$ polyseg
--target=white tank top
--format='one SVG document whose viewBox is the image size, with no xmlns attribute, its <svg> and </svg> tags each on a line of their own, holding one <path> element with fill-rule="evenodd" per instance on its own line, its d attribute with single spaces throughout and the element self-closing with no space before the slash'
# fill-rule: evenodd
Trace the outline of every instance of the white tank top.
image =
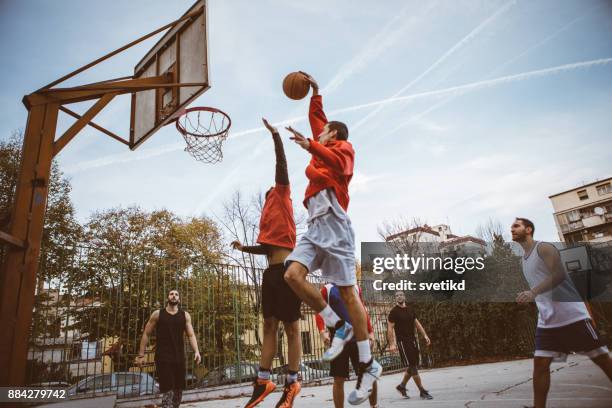
<svg viewBox="0 0 612 408">
<path fill-rule="evenodd" d="M 585 319 L 591 319 L 584 302 L 580 301 L 557 301 L 553 300 L 552 290 L 536 296 L 535 301 L 539 312 L 538 327 L 549 328 L 564 326 Z M 523 273 L 531 289 L 539 285 L 542 281 L 550 276 L 548 268 L 538 253 L 538 247 L 541 242 L 536 242 L 530 254 L 522 257 Z M 573 299 L 579 299 L 579 295 L 564 268 L 565 280 L 554 289 L 556 298 Z"/>
</svg>

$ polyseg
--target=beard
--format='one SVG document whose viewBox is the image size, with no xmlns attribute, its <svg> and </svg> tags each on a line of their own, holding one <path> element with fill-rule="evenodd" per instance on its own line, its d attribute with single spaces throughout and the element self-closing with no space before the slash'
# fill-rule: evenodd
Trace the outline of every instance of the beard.
<svg viewBox="0 0 612 408">
<path fill-rule="evenodd" d="M 397 304 L 402 305 L 406 304 L 405 303 L 405 300 L 401 300 L 403 301 L 397 301 Z"/>
<path fill-rule="evenodd" d="M 178 305 L 179 303 L 179 301 L 177 300 L 168 300 L 168 303 L 173 306 Z"/>
</svg>

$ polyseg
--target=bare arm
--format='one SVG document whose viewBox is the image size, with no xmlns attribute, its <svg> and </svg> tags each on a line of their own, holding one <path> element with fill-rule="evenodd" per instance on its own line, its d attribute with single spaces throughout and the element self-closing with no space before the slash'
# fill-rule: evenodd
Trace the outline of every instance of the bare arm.
<svg viewBox="0 0 612 408">
<path fill-rule="evenodd" d="M 185 331 L 188 338 L 189 343 L 192 349 L 195 353 L 194 359 L 197 365 L 200 363 L 201 359 L 197 343 L 197 338 L 196 338 L 192 324 L 191 317 L 189 313 L 185 311 L 186 322 Z"/>
<path fill-rule="evenodd" d="M 387 333 L 387 337 L 389 346 L 388 346 L 391 351 L 395 350 L 397 347 L 395 335 L 394 330 L 395 323 L 388 321 Z"/>
<path fill-rule="evenodd" d="M 544 293 L 554 288 L 564 281 L 565 277 L 558 250 L 550 244 L 545 243 L 539 245 L 537 249 L 539 254 L 542 258 L 550 273 L 550 276 L 548 277 L 532 290 L 535 296 Z"/>
<path fill-rule="evenodd" d="M 239 241 L 234 241 L 230 244 L 234 249 L 239 250 L 242 252 L 258 255 L 268 255 L 270 251 L 269 246 L 264 244 L 261 244 L 253 246 L 246 246 L 242 245 Z"/>
<path fill-rule="evenodd" d="M 432 343 L 431 342 L 425 330 L 419 321 L 415 317 L 415 324 L 418 331 L 423 337 L 426 342 L 428 346 Z"/>
<path fill-rule="evenodd" d="M 148 343 L 149 339 L 153 332 L 159 319 L 159 310 L 155 310 L 151 315 L 148 321 L 145 326 L 142 337 L 140 342 L 138 355 L 135 360 L 135 363 L 138 365 L 142 364 L 144 361 L 146 347 Z"/>
<path fill-rule="evenodd" d="M 276 162 L 275 173 L 275 183 L 282 185 L 289 185 L 288 169 L 287 162 L 283 145 L 281 138 L 278 132 L 276 131 L 272 133 L 275 149 Z"/>
<path fill-rule="evenodd" d="M 538 255 L 542 258 L 550 274 L 547 278 L 546 278 L 538 285 L 531 290 L 522 292 L 518 294 L 516 301 L 520 303 L 525 303 L 534 301 L 536 296 L 551 290 L 560 284 L 566 278 L 560 258 L 559 252 L 553 245 L 546 243 L 542 243 L 535 249 L 538 251 Z"/>
</svg>

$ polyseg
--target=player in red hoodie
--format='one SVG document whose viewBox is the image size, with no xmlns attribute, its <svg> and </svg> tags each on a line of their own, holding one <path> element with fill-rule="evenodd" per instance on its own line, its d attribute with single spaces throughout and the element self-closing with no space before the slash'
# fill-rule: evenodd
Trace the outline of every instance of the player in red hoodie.
<svg viewBox="0 0 612 408">
<path fill-rule="evenodd" d="M 372 357 L 368 337 L 366 313 L 355 291 L 356 279 L 354 232 L 347 212 L 349 201 L 348 186 L 353 174 L 354 152 L 352 145 L 348 141 L 348 128 L 343 122 L 328 121 L 323 110 L 322 99 L 318 92 L 318 83 L 309 75 L 304 73 L 309 81 L 313 92 L 310 104 L 309 117 L 313 138 L 309 139 L 290 127 L 286 128 L 293 133 L 293 140 L 312 155 L 306 174 L 309 180 L 305 195 L 304 204 L 308 211 L 308 230 L 301 238 L 293 252 L 286 258 L 287 270 L 284 278 L 296 294 L 322 317 L 328 327 L 336 330 L 331 346 L 322 357 L 326 360 L 332 360 L 341 354 L 345 344 L 355 337 L 359 355 L 358 379 L 355 390 L 350 393 L 348 400 L 353 405 L 363 403 L 372 392 L 374 383 L 382 373 L 382 367 Z M 306 280 L 307 273 L 320 269 L 324 279 L 336 285 L 351 319 L 351 324 L 341 319 L 325 301 L 317 289 Z"/>
<path fill-rule="evenodd" d="M 277 333 L 280 321 L 282 321 L 288 340 L 289 371 L 283 393 L 276 408 L 291 408 L 301 386 L 297 380 L 301 349 L 301 340 L 299 326 L 301 300 L 295 294 L 283 279 L 285 271 L 284 261 L 295 246 L 296 236 L 296 227 L 294 221 L 286 159 L 281 138 L 276 128 L 263 119 L 264 124 L 272 135 L 275 147 L 276 163 L 275 186 L 268 190 L 260 219 L 259 232 L 256 246 L 244 246 L 238 241 L 232 242 L 233 248 L 251 254 L 266 255 L 269 266 L 264 272 L 262 282 L 262 305 L 264 320 L 264 334 L 258 376 L 254 383 L 252 395 L 245 408 L 252 408 L 262 402 L 266 396 L 276 389 L 276 384 L 270 380 L 272 362 L 277 350 Z"/>
</svg>

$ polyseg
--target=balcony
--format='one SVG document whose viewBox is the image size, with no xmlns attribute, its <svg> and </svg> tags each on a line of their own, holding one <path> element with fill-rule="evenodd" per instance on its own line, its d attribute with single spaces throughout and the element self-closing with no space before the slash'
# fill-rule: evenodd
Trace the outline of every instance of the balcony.
<svg viewBox="0 0 612 408">
<path fill-rule="evenodd" d="M 585 228 L 586 227 L 592 227 L 604 224 L 607 222 L 606 218 L 610 221 L 609 217 L 606 217 L 604 215 L 590 215 L 592 216 L 585 217 L 581 220 Z"/>
</svg>

